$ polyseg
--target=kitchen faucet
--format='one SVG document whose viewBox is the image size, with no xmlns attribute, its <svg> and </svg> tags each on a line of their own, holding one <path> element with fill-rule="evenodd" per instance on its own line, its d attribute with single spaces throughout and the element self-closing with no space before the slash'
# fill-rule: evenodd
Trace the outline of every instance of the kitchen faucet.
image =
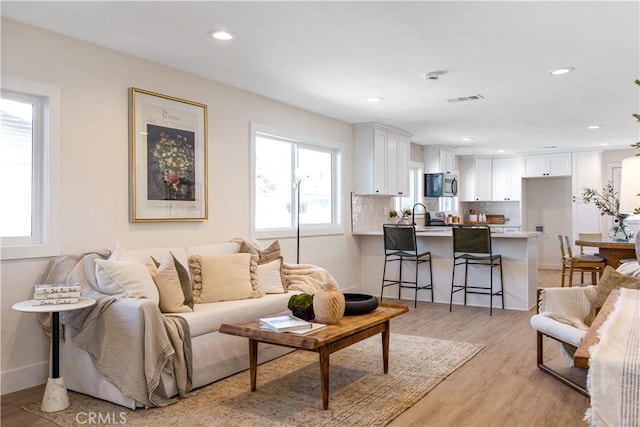
<svg viewBox="0 0 640 427">
<path fill-rule="evenodd" d="M 427 213 L 427 209 L 425 205 L 421 203 L 415 203 L 412 208 L 412 225 L 414 226 L 416 225 L 415 218 L 415 210 L 416 206 L 421 206 L 424 208 L 425 214 L 426 215 Z"/>
</svg>

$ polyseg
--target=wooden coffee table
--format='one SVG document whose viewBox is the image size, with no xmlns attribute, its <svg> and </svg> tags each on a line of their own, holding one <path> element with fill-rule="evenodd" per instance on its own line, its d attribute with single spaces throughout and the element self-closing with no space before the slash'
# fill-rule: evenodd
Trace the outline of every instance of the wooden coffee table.
<svg viewBox="0 0 640 427">
<path fill-rule="evenodd" d="M 381 303 L 377 309 L 370 313 L 356 316 L 344 316 L 337 325 L 330 325 L 326 328 L 311 334 L 302 336 L 293 334 L 276 332 L 260 329 L 258 320 L 237 324 L 222 324 L 218 332 L 237 336 L 249 338 L 249 354 L 251 391 L 256 391 L 258 349 L 258 343 L 262 342 L 319 353 L 321 377 L 321 387 L 323 408 L 328 410 L 329 394 L 329 360 L 330 354 L 377 334 L 382 333 L 383 367 L 384 374 L 388 373 L 390 320 L 408 311 L 408 307 L 404 305 L 387 304 Z M 287 314 L 288 312 L 274 313 L 273 316 Z"/>
</svg>

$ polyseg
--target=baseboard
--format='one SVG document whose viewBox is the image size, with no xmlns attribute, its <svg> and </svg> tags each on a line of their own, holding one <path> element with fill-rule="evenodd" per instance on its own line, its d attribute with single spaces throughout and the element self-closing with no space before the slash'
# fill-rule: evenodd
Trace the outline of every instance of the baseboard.
<svg viewBox="0 0 640 427">
<path fill-rule="evenodd" d="M 49 375 L 49 362 L 43 362 L 10 371 L 0 373 L 0 394 L 3 395 L 43 384 L 45 384 Z"/>
</svg>

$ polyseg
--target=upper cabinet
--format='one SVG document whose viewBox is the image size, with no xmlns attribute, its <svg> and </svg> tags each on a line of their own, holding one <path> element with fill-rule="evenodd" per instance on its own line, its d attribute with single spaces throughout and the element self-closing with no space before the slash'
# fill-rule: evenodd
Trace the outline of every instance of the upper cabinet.
<svg viewBox="0 0 640 427">
<path fill-rule="evenodd" d="M 570 176 L 572 173 L 572 160 L 571 153 L 557 153 L 553 154 L 528 155 L 524 157 L 524 168 L 523 177 L 528 178 L 536 177 L 559 176 Z"/>
<path fill-rule="evenodd" d="M 602 220 L 599 209 L 592 203 L 585 203 L 582 194 L 584 188 L 592 188 L 600 190 L 602 183 L 601 181 L 602 177 L 601 153 L 596 151 L 589 151 L 587 152 L 574 152 L 572 155 L 572 216 L 573 240 L 578 239 L 580 233 L 600 233 Z"/>
<path fill-rule="evenodd" d="M 409 196 L 409 180 L 410 134 L 378 123 L 363 123 L 354 125 L 355 133 L 355 192 L 362 194 L 372 194 Z"/>
<path fill-rule="evenodd" d="M 521 199 L 522 187 L 522 162 L 520 158 L 494 158 L 492 161 L 493 183 L 493 201 L 517 201 Z"/>
<path fill-rule="evenodd" d="M 460 172 L 460 201 L 519 201 L 521 197 L 522 162 L 520 158 L 500 158 L 461 156 L 459 160 Z"/>
<path fill-rule="evenodd" d="M 461 156 L 459 159 L 459 168 L 460 172 L 459 181 L 459 197 L 461 201 L 487 201 L 492 200 L 492 173 L 491 158 L 467 156 Z"/>
<path fill-rule="evenodd" d="M 601 189 L 602 181 L 601 172 L 602 168 L 601 163 L 601 153 L 597 151 L 588 151 L 586 152 L 576 152 L 572 154 L 572 193 L 574 198 L 582 198 L 582 193 L 585 188 Z"/>
<path fill-rule="evenodd" d="M 456 163 L 456 157 L 454 152 L 450 149 L 437 146 L 424 146 L 424 169 L 425 173 L 453 173 L 457 172 Z"/>
</svg>

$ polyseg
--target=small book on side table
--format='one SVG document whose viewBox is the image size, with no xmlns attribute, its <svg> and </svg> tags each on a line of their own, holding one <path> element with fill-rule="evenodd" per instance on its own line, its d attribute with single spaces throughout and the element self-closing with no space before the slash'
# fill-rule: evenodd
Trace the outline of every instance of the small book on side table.
<svg viewBox="0 0 640 427">
<path fill-rule="evenodd" d="M 277 332 L 286 332 L 312 329 L 312 323 L 289 315 L 279 316 L 260 319 L 260 327 L 262 328 L 271 330 Z"/>
</svg>

